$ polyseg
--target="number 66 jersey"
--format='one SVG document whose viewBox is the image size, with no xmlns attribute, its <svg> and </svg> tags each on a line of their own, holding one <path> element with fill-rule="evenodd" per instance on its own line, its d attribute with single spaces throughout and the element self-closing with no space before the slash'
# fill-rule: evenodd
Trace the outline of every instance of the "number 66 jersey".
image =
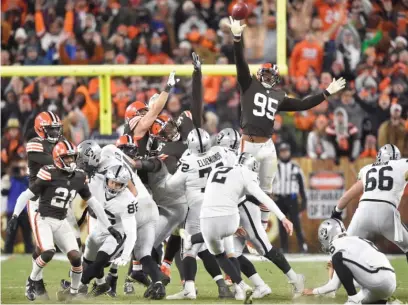
<svg viewBox="0 0 408 305">
<path fill-rule="evenodd" d="M 390 204 L 397 208 L 398 208 L 406 185 L 408 181 L 408 159 L 400 159 L 398 160 L 391 160 L 387 162 L 370 164 L 362 168 L 359 173 L 358 179 L 361 180 L 364 186 L 364 192 L 359 202 L 369 201 L 372 202 L 382 202 Z"/>
</svg>

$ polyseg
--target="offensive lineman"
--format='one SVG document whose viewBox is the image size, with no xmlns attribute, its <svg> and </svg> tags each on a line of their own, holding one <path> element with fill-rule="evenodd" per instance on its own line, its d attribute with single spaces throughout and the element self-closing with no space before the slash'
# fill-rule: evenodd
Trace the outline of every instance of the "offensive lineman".
<svg viewBox="0 0 408 305">
<path fill-rule="evenodd" d="M 25 191 L 20 195 L 15 206 L 14 215 L 18 216 L 26 205 L 27 201 L 39 195 L 39 209 L 35 216 L 34 223 L 34 227 L 36 231 L 38 245 L 41 251 L 35 262 L 31 274 L 28 278 L 26 288 L 26 295 L 29 300 L 33 301 L 36 297 L 35 280 L 40 272 L 53 257 L 55 250 L 54 243 L 66 254 L 71 264 L 71 275 L 72 283 L 71 287 L 57 294 L 58 299 L 70 298 L 78 294 L 79 282 L 82 274 L 81 257 L 74 233 L 71 226 L 66 219 L 67 209 L 75 197 L 77 193 L 92 207 L 101 222 L 119 243 L 122 238 L 119 232 L 114 229 L 111 225 L 103 210 L 96 199 L 92 195 L 89 190 L 87 177 L 83 171 L 76 169 L 75 161 L 77 154 L 76 147 L 67 141 L 63 141 L 57 143 L 53 149 L 53 155 L 54 165 L 45 166 L 38 172 L 36 181 Z"/>
<path fill-rule="evenodd" d="M 313 289 L 305 289 L 303 295 L 322 295 L 338 290 L 342 284 L 348 295 L 348 299 L 346 304 L 386 304 L 388 298 L 391 297 L 396 288 L 396 278 L 394 270 L 386 256 L 377 249 L 372 242 L 357 236 L 349 236 L 346 232 L 344 225 L 339 219 L 328 219 L 321 224 L 318 231 L 318 237 L 324 251 L 331 254 L 332 264 L 335 272 L 332 278 L 326 285 Z M 354 279 L 361 286 L 361 290 L 357 293 L 354 283 Z"/>
<path fill-rule="evenodd" d="M 200 232 L 199 217 L 205 189 L 206 182 L 209 174 L 213 168 L 222 166 L 228 163 L 227 151 L 220 147 L 211 147 L 210 138 L 209 134 L 203 129 L 197 128 L 189 133 L 187 141 L 188 150 L 189 154 L 181 159 L 178 169 L 174 175 L 170 175 L 165 182 L 165 188 L 185 190 L 187 201 L 189 208 L 186 219 L 185 226 L 185 230 L 190 234 L 194 234 Z M 171 296 L 166 299 L 196 299 L 195 281 L 196 269 L 196 256 L 204 244 L 200 243 L 195 245 L 184 252 L 182 264 L 184 273 L 185 284 L 183 291 Z M 219 286 L 219 290 L 224 289 L 229 291 L 226 286 Z M 221 272 L 219 272 L 220 279 L 216 281 L 224 282 L 222 278 Z"/>
<path fill-rule="evenodd" d="M 258 175 L 259 167 L 259 163 L 253 156 L 248 153 L 240 153 L 235 167 L 220 167 L 213 170 L 208 177 L 203 203 L 200 215 L 200 227 L 206 244 L 212 254 L 215 255 L 219 264 L 222 268 L 231 278 L 235 285 L 236 299 L 242 299 L 242 297 L 237 295 L 243 294 L 241 290 L 246 293 L 245 302 L 246 304 L 252 297 L 253 290 L 243 282 L 238 271 L 227 257 L 224 250 L 223 239 L 234 234 L 237 230 L 240 223 L 240 219 L 238 207 L 240 200 L 246 193 L 250 193 L 267 206 L 281 221 L 287 232 L 291 235 L 293 230 L 292 224 L 279 209 L 273 201 L 260 189 Z"/>
<path fill-rule="evenodd" d="M 340 199 L 331 217 L 340 219 L 342 211 L 354 198 L 360 198 L 359 205 L 350 223 L 347 231 L 348 235 L 353 236 L 370 239 L 377 235 L 381 235 L 398 246 L 406 255 L 408 260 L 408 228 L 402 223 L 398 209 L 406 185 L 408 181 L 408 159 L 401 159 L 401 154 L 398 148 L 392 144 L 386 144 L 378 151 L 376 163 L 367 165 L 361 169 L 358 175 L 358 180 Z"/>
<path fill-rule="evenodd" d="M 345 87 L 346 81 L 342 78 L 333 81 L 324 92 L 316 95 L 309 96 L 301 100 L 287 97 L 285 92 L 273 87 L 280 82 L 278 67 L 270 63 L 263 64 L 259 69 L 256 76 L 251 76 L 249 67 L 244 58 L 243 45 L 241 38 L 242 33 L 246 25 L 241 25 L 239 21 L 230 17 L 230 24 L 227 23 L 234 37 L 234 49 L 235 61 L 237 69 L 237 78 L 240 88 L 241 118 L 241 127 L 243 131 L 240 147 L 240 152 L 250 152 L 260 163 L 260 169 L 259 176 L 261 189 L 269 195 L 272 193 L 272 184 L 277 168 L 277 160 L 275 147 L 272 141 L 273 128 L 276 111 L 300 111 L 307 110 L 316 106 L 322 102 L 329 96 L 335 94 L 340 91 Z M 268 213 L 265 209 L 262 214 L 262 220 L 268 219 Z"/>
</svg>

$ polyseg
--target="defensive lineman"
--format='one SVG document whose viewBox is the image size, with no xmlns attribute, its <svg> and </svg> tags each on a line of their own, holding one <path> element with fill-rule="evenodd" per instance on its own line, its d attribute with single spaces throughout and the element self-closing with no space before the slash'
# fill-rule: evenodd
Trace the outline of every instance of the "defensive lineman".
<svg viewBox="0 0 408 305">
<path fill-rule="evenodd" d="M 404 190 L 408 180 L 408 159 L 401 159 L 401 155 L 399 150 L 394 144 L 385 144 L 378 152 L 376 162 L 363 167 L 358 174 L 358 181 L 342 196 L 334 210 L 332 217 L 340 218 L 342 210 L 355 198 L 360 198 L 359 206 L 354 215 L 347 231 L 348 235 L 353 236 L 357 236 L 370 239 L 377 235 L 381 235 L 397 245 L 406 255 L 408 261 L 408 229 L 401 221 L 400 215 L 398 209 Z"/>
<path fill-rule="evenodd" d="M 313 289 L 304 289 L 304 295 L 321 295 L 336 291 L 342 284 L 348 295 L 348 300 L 346 304 L 386 304 L 387 299 L 391 297 L 396 288 L 396 278 L 394 270 L 386 256 L 382 253 L 369 241 L 356 236 L 348 236 L 342 222 L 337 219 L 328 219 L 321 224 L 318 231 L 318 237 L 324 251 L 331 254 L 332 262 L 335 272 L 332 278 L 326 285 Z M 361 286 L 361 290 L 357 293 L 354 283 L 354 279 Z"/>
</svg>

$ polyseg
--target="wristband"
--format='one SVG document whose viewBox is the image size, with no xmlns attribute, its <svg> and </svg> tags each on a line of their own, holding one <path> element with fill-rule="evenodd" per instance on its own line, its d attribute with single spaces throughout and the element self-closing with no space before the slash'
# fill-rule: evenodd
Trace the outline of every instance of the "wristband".
<svg viewBox="0 0 408 305">
<path fill-rule="evenodd" d="M 331 95 L 327 90 L 326 88 L 323 93 L 325 96 L 329 97 Z"/>
<path fill-rule="evenodd" d="M 240 42 L 241 38 L 241 35 L 238 36 L 234 35 L 233 38 L 235 42 Z"/>
</svg>

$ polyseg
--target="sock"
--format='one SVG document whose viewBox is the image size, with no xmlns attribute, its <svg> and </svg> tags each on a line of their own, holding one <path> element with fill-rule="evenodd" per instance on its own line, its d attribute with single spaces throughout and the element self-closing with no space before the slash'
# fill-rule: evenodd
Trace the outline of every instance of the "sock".
<svg viewBox="0 0 408 305">
<path fill-rule="evenodd" d="M 159 251 L 157 249 L 153 248 L 151 254 L 152 259 L 154 260 L 157 265 L 160 265 L 162 255 L 162 251 L 160 255 Z M 160 248 L 162 248 L 161 245 Z"/>
<path fill-rule="evenodd" d="M 101 277 L 103 278 L 96 278 L 95 281 L 98 286 L 106 283 L 105 277 Z"/>
<path fill-rule="evenodd" d="M 195 285 L 194 281 L 190 280 L 186 281 L 185 280 L 185 284 L 184 289 L 189 292 L 195 292 Z"/>
<path fill-rule="evenodd" d="M 155 283 L 161 280 L 162 275 L 160 270 L 156 263 L 150 255 L 144 257 L 139 261 L 142 263 L 143 269 L 144 272 L 149 275 L 153 283 Z"/>
<path fill-rule="evenodd" d="M 109 262 L 110 258 L 110 255 L 104 252 L 100 251 L 97 254 L 95 261 L 91 264 L 90 263 L 84 271 L 83 270 L 83 275 L 81 281 L 84 284 L 89 284 L 92 279 L 95 278 L 102 278 L 103 276 L 103 272 L 105 265 Z"/>
<path fill-rule="evenodd" d="M 248 285 L 242 280 L 241 280 L 238 285 L 239 287 L 245 291 L 248 287 Z"/>
<path fill-rule="evenodd" d="M 42 278 L 42 271 L 45 266 L 46 266 L 46 263 L 39 255 L 35 261 L 33 261 L 32 271 L 30 275 L 31 280 L 36 281 L 41 280 Z"/>
<path fill-rule="evenodd" d="M 118 269 L 116 265 L 114 267 L 113 263 L 109 271 L 109 273 L 114 277 L 118 277 Z"/>
<path fill-rule="evenodd" d="M 253 274 L 253 275 L 249 277 L 249 279 L 253 284 L 256 288 L 257 287 L 265 285 L 265 283 L 259 275 L 260 274 L 257 273 Z"/>
<path fill-rule="evenodd" d="M 181 237 L 176 235 L 171 235 L 168 240 L 164 256 L 164 260 L 166 260 L 172 262 L 176 254 L 179 250 L 181 247 Z"/>
<path fill-rule="evenodd" d="M 275 249 L 276 248 L 272 248 L 269 252 L 264 255 L 267 258 L 271 261 L 285 274 L 287 274 L 290 270 L 291 268 L 289 264 L 283 254 Z"/>
<path fill-rule="evenodd" d="M 257 273 L 255 268 L 253 264 L 243 255 L 242 255 L 237 258 L 240 265 L 241 272 L 248 278 Z"/>
<path fill-rule="evenodd" d="M 82 265 L 78 267 L 71 266 L 71 287 L 70 292 L 73 293 L 78 293 L 78 291 L 83 270 Z"/>
<path fill-rule="evenodd" d="M 235 257 L 229 257 L 229 259 L 233 264 L 239 275 L 241 273 L 240 266 L 238 259 Z"/>
<path fill-rule="evenodd" d="M 140 271 L 142 270 L 142 266 L 140 262 L 135 260 L 133 260 L 133 265 L 132 270 L 135 271 Z"/>
<path fill-rule="evenodd" d="M 176 266 L 178 270 L 180 277 L 181 280 L 184 280 L 184 274 L 183 265 L 181 257 L 180 250 L 176 253 L 175 258 L 175 260 Z"/>
<path fill-rule="evenodd" d="M 295 270 L 291 269 L 285 274 L 290 281 L 293 282 L 297 281 L 297 274 L 293 271 Z"/>
<path fill-rule="evenodd" d="M 183 268 L 184 274 L 184 278 L 186 282 L 188 281 L 192 281 L 194 282 L 197 271 L 197 263 L 196 258 L 190 256 L 186 256 L 182 261 Z"/>
<path fill-rule="evenodd" d="M 212 278 L 214 278 L 219 275 L 222 275 L 221 270 L 214 256 L 207 250 L 206 250 L 198 253 L 198 255 L 203 262 L 205 268 Z"/>
<path fill-rule="evenodd" d="M 240 275 L 235 268 L 233 264 L 226 256 L 225 252 L 218 254 L 215 256 L 218 263 L 224 272 L 230 276 L 233 283 L 239 283 L 243 280 L 242 279 Z"/>
<path fill-rule="evenodd" d="M 202 233 L 200 232 L 201 233 L 197 233 L 191 236 L 191 243 L 194 244 L 200 243 L 204 243 L 204 239 Z"/>
<path fill-rule="evenodd" d="M 223 276 L 222 275 L 218 275 L 212 279 L 216 282 L 219 280 L 223 280 Z"/>
</svg>

